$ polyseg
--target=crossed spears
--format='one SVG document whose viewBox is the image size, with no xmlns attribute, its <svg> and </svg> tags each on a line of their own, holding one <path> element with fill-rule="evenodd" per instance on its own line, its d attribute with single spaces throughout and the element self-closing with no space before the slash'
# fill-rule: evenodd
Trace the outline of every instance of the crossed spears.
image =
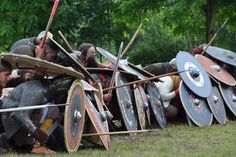
<svg viewBox="0 0 236 157">
<path fill-rule="evenodd" d="M 179 71 L 165 74 L 147 78 L 148 79 L 139 80 L 131 82 L 126 83 L 118 86 L 113 86 L 116 73 L 118 69 L 119 61 L 124 55 L 133 42 L 140 30 L 142 25 L 142 23 L 141 23 L 130 41 L 122 53 L 123 43 L 124 42 L 121 43 L 118 54 L 117 60 L 112 76 L 110 87 L 104 89 L 103 91 L 107 91 L 111 94 L 113 89 L 114 89 L 139 83 L 144 83 L 148 81 L 155 80 L 159 79 L 159 78 L 172 75 L 177 74 L 188 71 L 190 70 Z M 0 110 L 0 113 L 27 110 L 38 109 L 53 106 L 65 106 L 70 104 L 46 104 L 44 105 L 40 105 L 24 107 L 13 108 L 3 109 Z M 128 134 L 132 133 L 136 133 L 155 132 L 160 131 L 160 129 L 152 129 L 150 130 L 141 130 L 129 131 L 109 132 L 99 133 L 83 134 L 84 137 L 89 136 L 110 135 Z M 59 5 L 59 0 L 55 0 L 47 26 L 45 30 L 45 34 L 39 46 L 42 50 L 46 41 L 47 35 L 57 9 L 58 3 Z M 59 46 L 66 56 L 70 58 L 73 62 L 77 64 L 82 72 L 94 83 L 96 82 L 87 70 L 83 68 L 83 67 L 79 62 L 69 55 L 69 53 L 63 48 Z M 227 18 L 211 39 L 202 53 L 203 54 L 213 41 L 216 37 L 219 31 L 224 27 L 227 22 L 229 18 Z M 73 50 L 67 41 L 63 36 L 61 32 L 59 32 L 65 42 L 72 52 Z"/>
</svg>

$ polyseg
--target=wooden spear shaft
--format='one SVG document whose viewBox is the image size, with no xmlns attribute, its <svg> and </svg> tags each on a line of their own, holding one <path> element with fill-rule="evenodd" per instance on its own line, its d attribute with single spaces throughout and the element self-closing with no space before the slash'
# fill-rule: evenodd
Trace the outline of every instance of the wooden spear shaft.
<svg viewBox="0 0 236 157">
<path fill-rule="evenodd" d="M 163 77 L 177 74 L 188 71 L 190 70 L 185 70 L 181 71 L 173 72 L 165 74 L 152 77 L 146 79 L 140 80 L 135 81 L 126 83 L 118 86 L 115 86 L 103 89 L 103 91 L 107 91 L 113 89 L 120 88 L 126 86 L 133 85 L 131 84 L 145 83 L 147 81 L 155 80 L 160 78 Z"/>
<path fill-rule="evenodd" d="M 44 36 L 39 46 L 41 48 L 43 48 L 46 41 L 47 34 L 51 25 L 52 22 L 57 9 L 58 3 L 59 5 L 59 0 L 55 0 L 54 5 L 52 9 L 50 17 L 46 27 Z"/>
<path fill-rule="evenodd" d="M 83 134 L 82 136 L 84 137 L 93 136 L 108 135 L 117 135 L 130 134 L 139 133 L 154 132 L 158 132 L 162 129 L 154 129 L 152 130 L 139 130 L 129 131 L 125 131 L 111 132 L 96 133 Z"/>
<path fill-rule="evenodd" d="M 121 57 L 121 53 L 123 48 L 123 42 L 121 42 L 120 47 L 118 52 L 118 56 L 116 62 L 113 72 L 110 84 L 109 88 L 113 87 L 115 80 L 115 76 L 117 72 L 120 58 Z M 112 89 L 108 91 L 108 94 L 112 94 Z"/>
<path fill-rule="evenodd" d="M 212 43 L 213 41 L 216 37 L 218 33 L 225 25 L 229 19 L 228 17 L 221 26 L 213 36 L 209 42 L 206 47 L 201 54 L 204 54 L 205 52 Z"/>
<path fill-rule="evenodd" d="M 59 30 L 58 32 L 61 37 L 67 46 L 70 50 L 72 53 L 74 51 L 65 37 L 61 31 Z"/>
<path fill-rule="evenodd" d="M 133 36 L 127 45 L 122 53 L 120 58 L 122 58 L 125 54 L 133 42 L 134 40 L 137 36 L 141 29 L 142 25 L 142 22 L 137 29 Z"/>
</svg>

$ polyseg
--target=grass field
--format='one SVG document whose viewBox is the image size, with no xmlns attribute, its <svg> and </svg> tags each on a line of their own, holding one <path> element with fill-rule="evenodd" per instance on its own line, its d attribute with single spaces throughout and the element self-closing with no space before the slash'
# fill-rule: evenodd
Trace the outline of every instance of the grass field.
<svg viewBox="0 0 236 157">
<path fill-rule="evenodd" d="M 225 125 L 214 124 L 210 126 L 206 127 L 190 127 L 184 124 L 171 125 L 166 129 L 162 131 L 158 132 L 152 132 L 141 134 L 132 138 L 128 136 L 112 136 L 110 150 L 106 151 L 97 149 L 81 149 L 76 153 L 68 155 L 67 153 L 58 153 L 52 156 L 66 157 L 64 156 L 78 157 L 82 156 L 91 157 L 152 157 L 170 157 L 176 156 L 185 157 L 228 157 L 232 157 L 236 156 L 236 121 L 231 121 Z M 27 154 L 21 155 L 12 153 L 7 155 L 12 157 L 21 156 L 34 156 L 31 154 Z"/>
</svg>

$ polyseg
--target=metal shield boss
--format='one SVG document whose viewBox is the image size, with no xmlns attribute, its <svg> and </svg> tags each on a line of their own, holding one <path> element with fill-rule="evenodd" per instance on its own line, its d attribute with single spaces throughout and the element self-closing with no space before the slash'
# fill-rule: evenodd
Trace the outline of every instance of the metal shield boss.
<svg viewBox="0 0 236 157">
<path fill-rule="evenodd" d="M 195 57 L 201 64 L 208 73 L 219 81 L 231 86 L 235 86 L 236 85 L 236 81 L 233 76 L 222 67 L 212 60 L 202 55 L 196 54 Z"/>
<path fill-rule="evenodd" d="M 70 90 L 68 92 L 67 103 L 70 105 L 67 105 L 65 109 L 64 120 L 64 134 L 65 144 L 66 148 L 69 153 L 76 152 L 78 149 L 81 139 L 83 131 L 84 124 L 85 108 L 84 101 L 85 97 L 83 88 L 81 83 L 77 80 L 76 79 L 70 88 Z"/>
<path fill-rule="evenodd" d="M 199 62 L 190 54 L 187 52 L 180 51 L 177 55 L 176 58 L 176 62 L 177 68 L 180 73 L 180 75 L 182 79 L 189 89 L 197 95 L 201 97 L 207 98 L 210 95 L 212 87 L 211 82 L 207 73 L 203 68 Z"/>
<path fill-rule="evenodd" d="M 167 121 L 164 109 L 163 103 L 161 99 L 160 94 L 157 87 L 156 86 L 154 82 L 151 82 L 147 84 L 147 91 L 150 104 L 151 107 L 154 114 L 155 119 L 161 128 L 166 128 L 167 126 Z"/>
<path fill-rule="evenodd" d="M 225 124 L 227 121 L 226 113 L 224 105 L 224 102 L 217 86 L 215 85 L 212 86 L 212 91 L 210 95 L 207 99 L 208 104 L 210 108 L 210 109 L 212 112 L 217 121 L 221 124 Z"/>
<path fill-rule="evenodd" d="M 180 97 L 183 107 L 185 110 L 190 119 L 198 126 L 204 126 L 212 124 L 213 116 L 208 107 L 205 99 L 198 96 L 189 90 L 183 82 L 182 80 L 180 83 L 179 89 Z"/>
<path fill-rule="evenodd" d="M 236 115 L 236 88 L 234 87 L 222 84 L 220 84 L 220 91 L 224 100 L 226 104 L 230 110 L 234 115 L 235 117 Z"/>
<path fill-rule="evenodd" d="M 128 131 L 135 130 L 139 129 L 138 128 L 138 125 L 137 118 L 136 114 L 134 110 L 134 100 L 130 86 L 123 86 L 125 87 L 117 88 L 116 91 L 117 99 L 118 103 L 121 113 L 122 118 L 126 128 Z M 115 85 L 117 86 L 121 85 L 125 83 L 127 83 L 127 82 L 126 78 L 120 73 L 118 71 L 115 77 Z"/>
<path fill-rule="evenodd" d="M 87 95 L 86 98 L 86 105 L 85 107 L 88 114 L 88 116 L 92 124 L 93 125 L 89 124 L 87 127 L 89 128 L 85 128 L 90 132 L 88 133 L 100 133 L 109 132 L 107 120 L 103 118 L 102 113 L 105 113 L 103 109 L 101 111 L 102 106 L 101 105 L 101 103 L 99 99 L 96 95 L 94 95 L 96 103 L 97 108 L 96 108 L 94 103 L 90 100 L 90 96 Z M 99 145 L 103 145 L 108 151 L 109 147 L 110 141 L 110 136 L 108 135 L 98 135 L 100 136 L 95 136 L 87 137 L 91 142 L 92 140 L 94 144 L 95 143 Z M 98 107 L 99 105 L 100 107 Z"/>
</svg>

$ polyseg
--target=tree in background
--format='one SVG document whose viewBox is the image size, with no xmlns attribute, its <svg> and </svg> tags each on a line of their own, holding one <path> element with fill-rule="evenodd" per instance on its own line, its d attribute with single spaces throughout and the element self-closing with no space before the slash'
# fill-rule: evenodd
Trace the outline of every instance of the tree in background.
<svg viewBox="0 0 236 157">
<path fill-rule="evenodd" d="M 64 0 L 60 2 L 50 30 L 53 33 L 56 40 L 62 43 L 57 31 L 61 30 L 69 41 L 71 43 L 91 42 L 97 46 L 103 47 L 113 52 L 117 52 L 120 42 L 123 41 L 127 44 L 138 26 L 142 21 L 144 25 L 138 38 L 134 43 L 127 54 L 132 62 L 139 63 L 138 61 L 142 61 L 142 64 L 148 64 L 152 62 L 166 61 L 173 57 L 179 50 L 183 50 L 187 51 L 191 48 L 200 44 L 208 41 L 211 37 L 222 24 L 227 17 L 231 17 L 223 30 L 219 34 L 213 43 L 214 45 L 236 51 L 235 27 L 236 23 L 236 2 L 233 0 L 195 0 L 191 1 L 181 0 L 131 0 L 127 1 L 123 0 L 86 0 L 82 1 L 74 0 Z M 45 29 L 54 1 L 50 0 L 38 1 L 22 0 L 12 1 L 2 0 L 0 4 L 0 51 L 7 51 L 13 42 L 21 38 L 36 36 L 41 31 Z"/>
</svg>

